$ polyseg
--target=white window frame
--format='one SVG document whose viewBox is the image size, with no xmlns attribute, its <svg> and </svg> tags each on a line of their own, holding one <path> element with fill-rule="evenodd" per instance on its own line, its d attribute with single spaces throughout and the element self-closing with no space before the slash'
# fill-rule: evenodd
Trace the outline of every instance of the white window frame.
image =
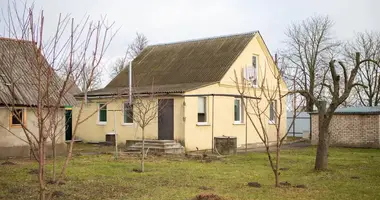
<svg viewBox="0 0 380 200">
<path fill-rule="evenodd" d="M 122 107 L 123 107 L 122 123 L 122 125 L 132 126 L 134 123 L 133 116 L 132 119 L 132 123 L 130 122 L 126 122 L 124 121 L 125 117 L 125 115 L 126 107 L 125 107 L 128 102 L 124 102 Z M 133 110 L 133 105 L 132 108 Z"/>
<path fill-rule="evenodd" d="M 100 121 L 100 119 L 101 105 L 104 104 L 103 105 L 107 103 L 97 103 L 99 104 L 97 104 L 98 108 L 98 115 L 97 124 L 100 125 L 106 125 L 107 123 L 107 121 Z M 106 105 L 106 115 L 108 115 L 108 105 Z"/>
<path fill-rule="evenodd" d="M 240 98 L 234 98 L 234 102 L 233 104 L 234 110 L 233 114 L 234 120 L 234 124 L 244 124 L 244 110 L 242 104 L 242 99 Z M 239 119 L 237 122 L 235 119 L 235 101 L 239 101 Z"/>
<path fill-rule="evenodd" d="M 272 100 L 274 101 L 270 101 L 269 110 L 269 122 L 267 123 L 272 124 L 276 124 L 276 120 L 277 100 Z M 271 113 L 273 109 L 273 119 L 271 119 Z"/>
<path fill-rule="evenodd" d="M 208 125 L 208 100 L 207 96 L 199 96 L 197 99 L 197 125 Z M 204 107 L 205 121 L 203 122 L 199 122 L 198 116 L 199 112 L 199 101 L 202 97 L 204 100 Z"/>
</svg>

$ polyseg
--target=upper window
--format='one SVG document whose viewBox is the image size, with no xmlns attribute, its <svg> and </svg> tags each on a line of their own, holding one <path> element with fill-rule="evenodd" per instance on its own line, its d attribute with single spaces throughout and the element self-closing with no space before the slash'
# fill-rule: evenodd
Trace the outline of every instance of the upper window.
<svg viewBox="0 0 380 200">
<path fill-rule="evenodd" d="M 275 123 L 276 121 L 276 114 L 277 116 L 276 111 L 276 103 L 277 101 L 275 100 L 270 102 L 270 106 L 269 121 L 271 123 Z"/>
<path fill-rule="evenodd" d="M 99 122 L 107 122 L 107 105 L 102 103 L 100 104 L 99 105 L 99 113 L 98 111 L 99 115 Z"/>
<path fill-rule="evenodd" d="M 24 120 L 24 110 L 22 109 L 13 109 L 13 111 L 11 113 L 11 126 L 21 126 L 23 124 Z"/>
<path fill-rule="evenodd" d="M 241 99 L 236 98 L 234 101 L 234 122 L 237 123 L 243 123 L 243 111 L 241 101 Z"/>
<path fill-rule="evenodd" d="M 126 102 L 125 104 L 124 102 L 124 112 L 123 123 L 133 123 L 133 105 L 130 104 Z"/>
<path fill-rule="evenodd" d="M 252 61 L 251 65 L 245 68 L 244 69 L 244 78 L 253 86 L 258 86 L 258 61 L 257 56 L 252 56 Z"/>
<path fill-rule="evenodd" d="M 198 122 L 204 123 L 207 122 L 207 97 L 198 97 Z"/>
</svg>

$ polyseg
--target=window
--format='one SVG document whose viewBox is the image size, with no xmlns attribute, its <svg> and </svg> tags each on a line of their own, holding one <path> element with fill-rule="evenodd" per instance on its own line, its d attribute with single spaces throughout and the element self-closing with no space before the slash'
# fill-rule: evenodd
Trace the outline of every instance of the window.
<svg viewBox="0 0 380 200">
<path fill-rule="evenodd" d="M 126 102 L 124 104 L 124 113 L 123 122 L 124 124 L 128 124 L 133 123 L 133 105 L 130 104 Z"/>
<path fill-rule="evenodd" d="M 23 109 L 14 109 L 11 113 L 11 117 L 10 122 L 11 120 L 11 126 L 21 126 L 23 124 L 24 120 L 24 113 Z"/>
<path fill-rule="evenodd" d="M 198 97 L 198 122 L 202 123 L 206 123 L 207 121 L 207 98 L 205 97 Z"/>
<path fill-rule="evenodd" d="M 269 123 L 273 123 L 272 124 L 276 122 L 276 100 L 272 101 L 270 103 L 270 108 L 269 119 Z"/>
<path fill-rule="evenodd" d="M 106 123 L 107 121 L 107 105 L 105 104 L 101 104 L 103 103 L 99 104 L 99 122 L 102 123 Z"/>
<path fill-rule="evenodd" d="M 245 68 L 244 69 L 244 78 L 253 86 L 258 86 L 258 69 L 257 56 L 252 56 L 252 61 L 251 65 Z"/>
<path fill-rule="evenodd" d="M 236 98 L 234 101 L 234 122 L 237 123 L 243 123 L 243 111 L 241 101 L 241 99 Z"/>
</svg>

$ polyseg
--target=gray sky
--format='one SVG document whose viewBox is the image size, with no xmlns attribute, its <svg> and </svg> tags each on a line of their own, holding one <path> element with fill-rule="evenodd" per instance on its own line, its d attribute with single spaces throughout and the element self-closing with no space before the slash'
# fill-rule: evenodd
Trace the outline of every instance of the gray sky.
<svg viewBox="0 0 380 200">
<path fill-rule="evenodd" d="M 380 19 L 380 13 L 375 10 L 380 7 L 380 0 L 308 0 L 274 0 L 270 1 L 248 0 L 162 0 L 85 0 L 35 0 L 35 9 L 44 9 L 46 30 L 53 32 L 59 13 L 69 14 L 79 20 L 87 14 L 95 20 L 105 15 L 110 22 L 115 21 L 116 27 L 121 27 L 109 49 L 105 62 L 109 63 L 117 57 L 122 56 L 128 43 L 132 41 L 137 31 L 146 35 L 150 44 L 171 42 L 192 39 L 259 30 L 272 53 L 283 46 L 285 28 L 292 22 L 304 19 L 315 14 L 328 15 L 335 21 L 334 32 L 339 39 L 349 39 L 357 32 L 368 30 L 375 30 L 380 31 L 380 23 L 375 21 Z M 7 3 L 7 0 L 0 0 L 0 7 L 4 8 Z"/>
</svg>

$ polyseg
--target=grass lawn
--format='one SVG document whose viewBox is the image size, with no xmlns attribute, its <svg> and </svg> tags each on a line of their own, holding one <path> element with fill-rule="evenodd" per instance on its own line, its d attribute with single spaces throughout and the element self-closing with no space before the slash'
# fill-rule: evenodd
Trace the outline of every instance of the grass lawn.
<svg viewBox="0 0 380 200">
<path fill-rule="evenodd" d="M 56 199 L 66 199 L 160 199 L 166 200 L 177 199 L 182 200 L 191 199 L 201 193 L 213 193 L 228 199 L 242 200 L 249 199 L 380 199 L 380 150 L 368 149 L 331 148 L 329 153 L 330 157 L 330 170 L 326 172 L 316 172 L 312 171 L 316 147 L 309 147 L 304 149 L 284 150 L 281 157 L 282 163 L 281 167 L 290 168 L 286 171 L 281 171 L 281 181 L 289 181 L 292 185 L 301 184 L 307 185 L 307 189 L 290 187 L 284 188 L 274 188 L 273 183 L 273 176 L 268 166 L 268 162 L 265 153 L 252 153 L 233 156 L 208 163 L 176 157 L 157 157 L 149 156 L 146 166 L 146 173 L 131 172 L 133 168 L 139 168 L 139 160 L 135 157 L 123 157 L 115 161 L 112 155 L 76 155 L 70 164 L 66 184 L 54 189 L 50 187 L 50 191 L 57 190 L 63 192 L 63 196 Z M 0 199 L 37 199 L 37 175 L 29 173 L 30 169 L 36 169 L 37 163 L 26 160 L 10 160 L 17 165 L 0 165 Z M 259 188 L 248 187 L 247 182 L 260 182 L 263 186 Z M 78 152 L 87 149 L 82 145 L 75 148 Z M 50 176 L 51 165 L 48 165 L 48 176 Z M 203 186 L 208 188 L 199 188 Z"/>
</svg>

